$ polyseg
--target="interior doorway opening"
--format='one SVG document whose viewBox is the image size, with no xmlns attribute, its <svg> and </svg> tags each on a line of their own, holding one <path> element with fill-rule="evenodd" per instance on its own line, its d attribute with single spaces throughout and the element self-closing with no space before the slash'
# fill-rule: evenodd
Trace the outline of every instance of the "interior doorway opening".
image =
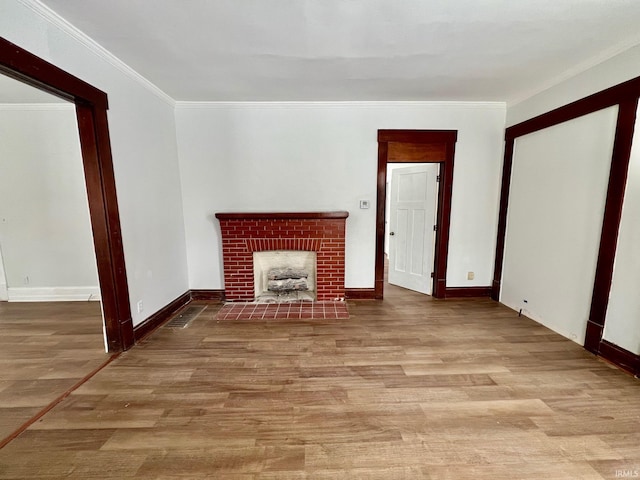
<svg viewBox="0 0 640 480">
<path fill-rule="evenodd" d="M 75 109 L 71 103 L 0 74 L 0 194 L 0 301 L 31 302 L 100 301 L 100 295 L 96 262 Z M 104 322 L 100 322 L 100 333 Z"/>
<path fill-rule="evenodd" d="M 6 382 L 0 393 L 0 448 L 27 428 L 40 414 L 105 362 L 105 336 L 97 270 L 75 104 L 32 87 L 0 73 L 0 362 L 3 366 L 3 379 L 20 379 Z"/>
<path fill-rule="evenodd" d="M 108 105 L 107 94 L 50 63 L 0 37 L 0 73 L 74 103 L 78 126 L 87 193 L 104 318 L 105 341 L 109 352 L 116 352 L 128 349 L 134 344 L 134 338 L 129 296 L 111 152 L 107 114 Z"/>
<path fill-rule="evenodd" d="M 376 230 L 375 287 L 374 297 L 381 300 L 384 295 L 385 233 L 385 225 L 387 198 L 387 176 L 388 164 L 405 163 L 422 164 L 420 163 L 438 164 L 438 175 L 440 179 L 437 197 L 435 244 L 432 295 L 437 298 L 446 298 L 446 276 L 453 176 L 454 153 L 457 134 L 457 130 L 378 130 L 378 162 Z"/>
<path fill-rule="evenodd" d="M 385 230 L 385 253 L 388 264 L 388 283 L 424 294 L 433 295 L 434 259 L 435 244 L 438 180 L 439 165 L 435 163 L 394 163 L 387 166 L 387 188 Z"/>
</svg>

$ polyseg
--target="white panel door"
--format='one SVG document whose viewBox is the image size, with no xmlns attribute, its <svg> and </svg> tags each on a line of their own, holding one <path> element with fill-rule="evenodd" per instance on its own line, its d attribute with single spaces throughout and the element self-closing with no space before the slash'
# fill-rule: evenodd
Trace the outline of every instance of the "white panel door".
<svg viewBox="0 0 640 480">
<path fill-rule="evenodd" d="M 389 261 L 389 283 L 430 295 L 432 291 L 432 276 L 434 261 L 435 231 L 437 195 L 437 177 L 440 164 L 426 164 L 393 170 L 390 190 Z"/>
</svg>

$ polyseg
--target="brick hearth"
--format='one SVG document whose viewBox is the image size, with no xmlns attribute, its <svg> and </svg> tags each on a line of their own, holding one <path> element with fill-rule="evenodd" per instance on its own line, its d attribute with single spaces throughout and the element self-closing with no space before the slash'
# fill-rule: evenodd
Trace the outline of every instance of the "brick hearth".
<svg viewBox="0 0 640 480">
<path fill-rule="evenodd" d="M 333 212 L 269 213 L 216 213 L 221 226 L 225 285 L 225 296 L 228 301 L 250 301 L 254 299 L 253 252 L 273 250 L 298 250 L 315 251 L 317 256 L 316 285 L 316 293 L 317 301 L 329 301 L 344 298 L 345 233 L 348 211 Z"/>
<path fill-rule="evenodd" d="M 269 304 L 237 302 L 225 304 L 217 314 L 215 319 L 224 320 L 289 319 L 348 319 L 349 315 L 346 302 L 331 302 L 314 302 Z"/>
</svg>

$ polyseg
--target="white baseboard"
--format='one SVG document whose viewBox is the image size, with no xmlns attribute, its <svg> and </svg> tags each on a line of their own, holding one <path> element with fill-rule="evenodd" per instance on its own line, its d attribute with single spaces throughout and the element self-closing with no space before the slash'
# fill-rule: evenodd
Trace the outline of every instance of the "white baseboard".
<svg viewBox="0 0 640 480">
<path fill-rule="evenodd" d="M 96 301 L 100 300 L 100 292 L 98 286 L 94 287 L 44 287 L 8 288 L 8 298 L 10 302 L 38 302 L 61 301 Z"/>
</svg>

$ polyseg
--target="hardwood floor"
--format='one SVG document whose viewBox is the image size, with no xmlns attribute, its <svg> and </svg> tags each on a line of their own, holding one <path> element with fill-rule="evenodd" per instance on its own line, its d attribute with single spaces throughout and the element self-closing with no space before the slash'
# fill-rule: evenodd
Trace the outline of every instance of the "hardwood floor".
<svg viewBox="0 0 640 480">
<path fill-rule="evenodd" d="M 0 442 L 84 377 L 88 373 L 107 360 L 102 332 L 102 320 L 99 302 L 14 303 L 0 302 Z"/>
<path fill-rule="evenodd" d="M 349 301 L 349 320 L 216 320 L 217 305 L 212 304 L 185 329 L 161 328 L 136 347 L 117 358 L 0 451 L 0 478 L 277 479 L 595 479 L 640 476 L 640 381 L 599 360 L 574 343 L 488 299 L 436 300 L 395 287 L 387 287 L 385 301 Z"/>
</svg>

